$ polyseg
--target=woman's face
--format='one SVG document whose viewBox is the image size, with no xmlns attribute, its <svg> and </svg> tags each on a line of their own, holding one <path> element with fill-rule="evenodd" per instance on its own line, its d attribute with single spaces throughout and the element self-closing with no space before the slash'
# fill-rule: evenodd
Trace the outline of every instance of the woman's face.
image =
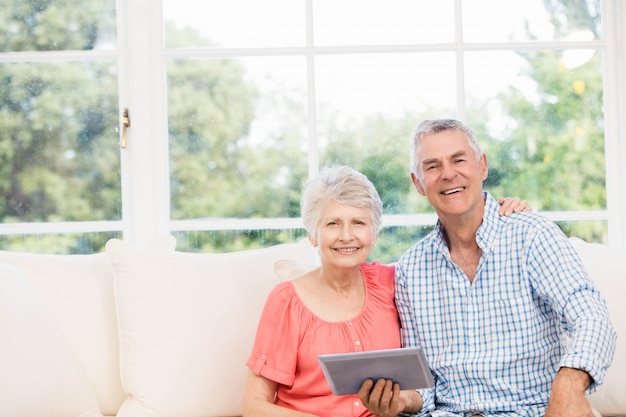
<svg viewBox="0 0 626 417">
<path fill-rule="evenodd" d="M 322 210 L 315 240 L 319 250 L 322 263 L 328 266 L 340 267 L 345 268 L 358 266 L 367 260 L 376 239 L 371 219 L 370 209 L 347 206 L 331 200 Z"/>
</svg>

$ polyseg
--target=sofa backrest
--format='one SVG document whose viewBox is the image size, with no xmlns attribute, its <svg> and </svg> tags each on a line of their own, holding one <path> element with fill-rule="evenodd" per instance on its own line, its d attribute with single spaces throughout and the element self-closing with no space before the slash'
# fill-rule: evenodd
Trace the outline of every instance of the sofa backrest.
<svg viewBox="0 0 626 417">
<path fill-rule="evenodd" d="M 101 411 L 105 415 L 115 415 L 126 396 L 122 388 L 119 369 L 118 334 L 113 291 L 113 270 L 105 253 L 89 255 L 52 255 L 4 251 L 0 251 L 0 263 L 12 265 L 23 271 L 29 279 L 34 290 L 39 296 L 56 326 L 61 333 L 82 367 L 96 394 Z"/>
<path fill-rule="evenodd" d="M 590 396 L 590 403 L 605 416 L 626 416 L 626 398 L 624 389 L 626 370 L 626 253 L 614 250 L 603 244 L 588 243 L 578 238 L 569 238 L 580 256 L 584 266 L 606 300 L 612 322 L 617 333 L 617 343 L 614 360 L 608 371 L 603 385 L 599 387 L 597 391 Z"/>
</svg>

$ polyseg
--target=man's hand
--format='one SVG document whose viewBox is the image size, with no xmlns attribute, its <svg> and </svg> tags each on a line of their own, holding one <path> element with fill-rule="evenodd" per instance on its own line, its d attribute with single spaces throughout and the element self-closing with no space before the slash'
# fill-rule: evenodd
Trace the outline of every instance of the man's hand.
<svg viewBox="0 0 626 417">
<path fill-rule="evenodd" d="M 592 382 L 591 377 L 585 372 L 577 369 L 569 368 L 561 368 L 555 378 L 549 403 L 546 412 L 545 417 L 595 417 L 592 409 L 585 395 L 586 390 Z"/>
<path fill-rule="evenodd" d="M 358 395 L 363 405 L 374 414 L 381 417 L 394 417 L 398 414 L 404 412 L 410 413 L 419 411 L 422 406 L 422 399 L 420 394 L 413 390 L 401 391 L 399 384 L 394 383 L 390 380 L 380 379 L 374 383 L 371 379 L 367 379 L 362 385 Z"/>
</svg>

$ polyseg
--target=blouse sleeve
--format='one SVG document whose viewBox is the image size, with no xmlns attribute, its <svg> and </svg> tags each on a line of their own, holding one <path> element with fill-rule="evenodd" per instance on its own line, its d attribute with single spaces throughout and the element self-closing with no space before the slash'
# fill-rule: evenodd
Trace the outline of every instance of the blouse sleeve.
<svg viewBox="0 0 626 417">
<path fill-rule="evenodd" d="M 291 282 L 284 282 L 277 285 L 271 292 L 268 297 L 259 321 L 256 335 L 251 354 L 245 364 L 257 375 L 262 376 L 279 384 L 290 386 L 294 383 L 299 335 L 299 316 L 297 306 L 293 306 L 295 293 Z"/>
</svg>

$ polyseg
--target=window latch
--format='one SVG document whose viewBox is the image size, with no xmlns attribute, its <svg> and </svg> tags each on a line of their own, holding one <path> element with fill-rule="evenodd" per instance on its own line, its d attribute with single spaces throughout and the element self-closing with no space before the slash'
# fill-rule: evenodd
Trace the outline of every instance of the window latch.
<svg viewBox="0 0 626 417">
<path fill-rule="evenodd" d="M 129 127 L 130 129 L 131 123 L 131 122 L 128 108 L 124 108 L 122 116 L 122 127 L 121 148 L 125 150 L 127 143 L 127 131 Z"/>
</svg>

